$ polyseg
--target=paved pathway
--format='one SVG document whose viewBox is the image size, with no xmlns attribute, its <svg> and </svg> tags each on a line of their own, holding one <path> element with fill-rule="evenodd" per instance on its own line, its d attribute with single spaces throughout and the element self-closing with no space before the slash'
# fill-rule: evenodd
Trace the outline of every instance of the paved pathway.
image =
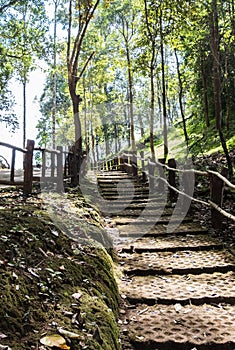
<svg viewBox="0 0 235 350">
<path fill-rule="evenodd" d="M 126 174 L 119 172 L 107 172 L 98 175 L 99 188 L 104 198 L 109 201 L 108 210 L 102 208 L 104 215 L 111 217 L 118 230 L 115 241 L 119 257 L 119 264 L 122 275 L 118 281 L 123 303 L 121 314 L 122 346 L 123 350 L 175 350 L 202 350 L 206 349 L 235 350 L 235 257 L 223 248 L 221 242 L 216 240 L 207 230 L 189 216 L 185 216 L 180 212 L 175 216 L 171 226 L 168 225 L 173 209 L 159 193 L 149 194 L 147 185 L 143 185 L 136 180 L 131 180 Z"/>
</svg>

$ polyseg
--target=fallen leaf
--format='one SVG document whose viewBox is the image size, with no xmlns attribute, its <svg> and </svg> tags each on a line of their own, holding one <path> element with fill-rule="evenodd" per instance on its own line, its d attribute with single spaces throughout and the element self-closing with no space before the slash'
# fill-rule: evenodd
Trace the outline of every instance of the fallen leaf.
<svg viewBox="0 0 235 350">
<path fill-rule="evenodd" d="M 182 313 L 186 314 L 189 313 L 193 311 L 192 309 L 187 309 Z"/>
<path fill-rule="evenodd" d="M 147 307 L 144 309 L 139 311 L 139 313 L 140 315 L 148 311 L 149 308 Z"/>
<path fill-rule="evenodd" d="M 10 348 L 10 347 L 6 345 L 1 345 L 0 343 L 0 350 L 12 350 L 12 348 Z"/>
<path fill-rule="evenodd" d="M 82 293 L 81 293 L 77 292 L 79 293 L 75 293 L 71 296 L 74 298 L 78 300 L 82 297 Z"/>
<path fill-rule="evenodd" d="M 16 279 L 18 279 L 18 277 L 15 273 L 14 271 L 12 274 L 12 276 Z"/>
<path fill-rule="evenodd" d="M 68 350 L 71 348 L 66 345 L 66 341 L 63 337 L 58 334 L 51 334 L 53 335 L 46 336 L 40 339 L 40 343 L 43 345 L 45 345 L 51 347 L 57 347 L 61 349 L 65 349 Z"/>
<path fill-rule="evenodd" d="M 67 338 L 79 339 L 83 339 L 83 336 L 79 334 L 69 331 L 66 330 L 60 327 L 57 329 L 59 333 L 63 335 L 69 337 Z"/>
<path fill-rule="evenodd" d="M 137 339 L 141 341 L 145 339 L 144 338 L 143 336 L 136 336 Z"/>
<path fill-rule="evenodd" d="M 3 334 L 5 333 L 0 332 L 0 338 L 2 339 L 7 338 L 7 335 Z"/>
</svg>

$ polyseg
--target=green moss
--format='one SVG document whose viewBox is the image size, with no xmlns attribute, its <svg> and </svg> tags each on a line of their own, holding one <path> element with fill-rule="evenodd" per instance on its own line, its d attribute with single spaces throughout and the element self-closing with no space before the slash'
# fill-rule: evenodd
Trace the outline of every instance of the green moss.
<svg viewBox="0 0 235 350">
<path fill-rule="evenodd" d="M 120 349 L 119 336 L 117 323 L 115 318 L 112 312 L 107 306 L 105 302 L 98 298 L 92 297 L 88 294 L 84 294 L 82 298 L 82 305 L 81 310 L 84 315 L 85 319 L 85 327 L 88 331 L 88 334 L 92 335 L 92 338 L 87 336 L 87 345 L 89 350 L 97 349 L 102 350 L 107 350 Z M 106 322 L 102 321 L 106 319 Z"/>
<path fill-rule="evenodd" d="M 81 339 L 66 339 L 72 350 L 87 346 L 89 350 L 97 349 L 108 350 L 120 349 L 117 322 L 119 303 L 119 298 L 117 286 L 113 273 L 113 265 L 112 260 L 106 249 L 99 243 L 86 238 L 84 244 L 74 241 L 64 234 L 55 226 L 42 207 L 39 200 L 34 197 L 34 205 L 21 201 L 12 209 L 0 210 L 0 267 L 1 273 L 0 286 L 1 290 L 0 305 L 0 329 L 7 337 L 0 342 L 9 346 L 14 350 L 36 349 L 43 334 L 51 334 L 57 332 L 59 327 L 80 335 Z M 102 234 L 102 221 L 97 213 L 92 213 L 91 221 L 86 217 L 89 223 L 86 228 L 84 223 L 82 229 L 89 231 L 93 227 L 97 227 L 97 235 L 106 239 Z M 81 298 L 77 301 L 72 294 L 81 292 Z M 77 204 L 82 217 L 82 208 Z"/>
</svg>

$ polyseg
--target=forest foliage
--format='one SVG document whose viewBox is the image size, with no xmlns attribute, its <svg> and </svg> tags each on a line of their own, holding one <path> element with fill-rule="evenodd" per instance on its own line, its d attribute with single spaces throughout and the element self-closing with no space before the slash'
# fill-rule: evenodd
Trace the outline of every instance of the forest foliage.
<svg viewBox="0 0 235 350">
<path fill-rule="evenodd" d="M 29 72 L 36 68 L 36 62 L 43 59 L 47 64 L 46 81 L 40 101 L 41 118 L 38 123 L 38 143 L 45 146 L 72 144 L 75 140 L 79 151 L 90 151 L 93 161 L 128 147 L 133 150 L 150 146 L 151 156 L 155 156 L 154 146 L 162 143 L 164 156 L 169 155 L 168 142 L 169 134 L 173 128 L 177 128 L 177 134 L 191 154 L 197 155 L 222 145 L 222 149 L 227 156 L 234 146 L 235 112 L 235 10 L 234 0 L 178 0 L 157 1 L 149 0 L 127 0 L 69 1 L 65 0 L 37 1 L 27 0 L 15 1 L 0 0 L 1 37 L 0 48 L 1 59 L 0 78 L 1 97 L 0 120 L 16 128 L 17 120 L 13 108 L 14 101 L 10 89 L 10 80 L 14 77 L 26 83 Z M 54 32 L 48 29 L 53 25 Z"/>
</svg>

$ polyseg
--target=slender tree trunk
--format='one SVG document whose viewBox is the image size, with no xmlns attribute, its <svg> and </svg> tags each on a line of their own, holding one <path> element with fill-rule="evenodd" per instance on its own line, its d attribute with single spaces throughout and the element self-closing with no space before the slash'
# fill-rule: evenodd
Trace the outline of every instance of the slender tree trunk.
<svg viewBox="0 0 235 350">
<path fill-rule="evenodd" d="M 213 56 L 213 68 L 214 90 L 214 101 L 215 107 L 216 125 L 220 138 L 221 144 L 223 148 L 226 157 L 229 173 L 229 177 L 232 178 L 233 173 L 233 169 L 231 159 L 228 150 L 225 138 L 223 134 L 221 122 L 222 120 L 221 92 L 220 73 L 220 57 L 219 34 L 218 16 L 217 7 L 217 0 L 213 0 L 212 6 L 211 27 L 212 25 L 211 32 L 212 38 L 211 36 L 211 41 Z"/>
<path fill-rule="evenodd" d="M 151 30 L 151 26 L 149 22 L 148 5 L 148 4 L 147 0 L 144 0 L 144 8 L 145 18 L 147 33 L 147 37 L 151 44 L 151 53 L 150 74 L 150 95 L 151 93 L 150 100 L 151 98 L 150 105 L 150 145 L 151 157 L 154 162 L 155 160 L 154 137 L 154 128 L 155 106 L 155 97 L 154 76 L 155 65 L 156 53 L 156 40 L 155 33 L 153 34 Z"/>
<path fill-rule="evenodd" d="M 162 25 L 162 13 L 160 16 L 160 34 L 161 42 L 160 46 L 161 54 L 162 76 L 162 92 L 163 112 L 163 118 L 164 138 L 164 158 L 166 159 L 168 155 L 168 137 L 167 122 L 167 118 L 166 99 L 166 94 L 165 75 L 165 69 L 164 50 L 163 36 Z"/>
<path fill-rule="evenodd" d="M 207 128 L 210 126 L 209 111 L 208 93 L 207 82 L 206 72 L 205 67 L 205 63 L 203 55 L 203 53 L 201 53 L 201 70 L 202 78 L 203 92 L 204 104 L 204 108 L 206 124 Z"/>
<path fill-rule="evenodd" d="M 86 158 L 86 173 L 88 170 L 89 158 L 90 144 L 89 131 L 87 117 L 87 101 L 86 84 L 84 76 L 83 79 L 83 91 L 84 115 L 84 133 L 85 137 L 84 142 L 85 140 Z"/>
<path fill-rule="evenodd" d="M 115 154 L 119 153 L 118 152 L 118 130 L 117 123 L 118 122 L 114 121 L 114 133 L 115 147 Z"/>
<path fill-rule="evenodd" d="M 177 70 L 179 85 L 179 102 L 182 119 L 183 123 L 183 127 L 185 139 L 188 148 L 188 141 L 189 141 L 186 124 L 186 120 L 184 112 L 183 101 L 183 87 L 181 75 L 180 70 L 179 61 L 177 53 L 177 51 L 175 48 L 174 53 L 175 51 L 175 56 L 176 60 Z"/>
<path fill-rule="evenodd" d="M 26 72 L 25 75 L 23 79 L 23 148 L 26 147 L 26 117 L 27 112 L 26 101 L 27 96 L 26 95 L 26 87 L 27 83 Z"/>
<path fill-rule="evenodd" d="M 233 54 L 235 58 L 235 7 L 234 0 L 231 0 L 231 21 L 232 33 L 233 43 L 232 41 L 233 47 Z M 234 88 L 235 86 L 235 76 L 234 78 Z"/>
<path fill-rule="evenodd" d="M 130 56 L 129 45 L 128 41 L 126 41 L 126 51 L 128 67 L 128 77 L 129 95 L 129 100 L 130 106 L 129 104 L 130 112 L 130 129 L 131 147 L 133 152 L 136 152 L 135 134 L 134 125 L 134 117 L 133 98 L 133 76 L 131 64 L 131 60 Z"/>
<path fill-rule="evenodd" d="M 93 117 L 92 102 L 90 101 L 89 115 L 90 127 L 90 131 L 91 145 L 91 149 L 94 165 L 95 168 L 97 164 L 96 160 L 95 147 L 96 146 L 95 143 L 95 137 L 93 127 Z M 98 161 L 98 158 L 97 159 Z"/>
<path fill-rule="evenodd" d="M 56 71 L 57 65 L 57 11 L 59 2 L 58 0 L 54 0 L 54 26 L 53 47 L 53 66 L 52 87 L 52 111 L 51 109 L 52 117 L 52 148 L 56 150 L 56 99 L 57 79 Z M 55 170 L 55 155 L 53 152 L 51 155 L 51 175 L 54 176 Z"/>
<path fill-rule="evenodd" d="M 140 130 L 141 138 L 145 137 L 144 136 L 144 126 L 142 118 L 142 114 L 140 113 L 137 114 L 137 115 L 140 127 Z"/>
<path fill-rule="evenodd" d="M 161 130 L 163 127 L 163 121 L 162 104 L 162 88 L 160 78 L 158 73 L 157 75 L 157 90 L 158 92 L 157 97 L 159 112 L 159 124 Z"/>
<path fill-rule="evenodd" d="M 57 76 L 56 72 L 57 64 L 57 13 L 59 2 L 58 0 L 54 0 L 54 28 L 53 47 L 53 74 L 52 85 L 53 83 L 52 90 L 52 148 L 55 149 L 56 147 L 56 100 Z"/>
<path fill-rule="evenodd" d="M 96 141 L 95 139 L 96 145 L 96 151 L 97 163 L 99 160 L 99 143 L 97 135 L 96 137 Z"/>
<path fill-rule="evenodd" d="M 27 97 L 26 93 L 27 77 L 27 68 L 23 63 L 23 148 L 26 147 L 26 133 L 27 115 L 26 117 L 27 111 L 26 112 L 27 107 Z M 26 20 L 27 8 L 28 8 L 26 3 L 25 5 L 23 15 L 24 30 L 23 35 L 23 45 L 25 46 L 27 45 L 26 32 L 26 25 L 27 27 Z"/>
<path fill-rule="evenodd" d="M 105 144 L 106 158 L 109 156 L 111 151 L 110 150 L 110 146 L 109 141 L 106 137 L 105 140 Z"/>
<path fill-rule="evenodd" d="M 155 96 L 154 77 L 154 69 L 153 64 L 151 64 L 150 73 L 150 79 L 151 89 L 150 87 L 151 92 L 151 96 L 150 111 L 150 143 L 151 157 L 153 161 L 155 161 L 155 157 L 154 138 L 154 118 L 155 100 Z"/>
<path fill-rule="evenodd" d="M 95 137 L 93 132 L 93 128 L 91 124 L 91 138 L 92 150 L 92 154 L 94 165 L 95 168 L 97 163 L 96 161 L 95 146 Z"/>
</svg>

